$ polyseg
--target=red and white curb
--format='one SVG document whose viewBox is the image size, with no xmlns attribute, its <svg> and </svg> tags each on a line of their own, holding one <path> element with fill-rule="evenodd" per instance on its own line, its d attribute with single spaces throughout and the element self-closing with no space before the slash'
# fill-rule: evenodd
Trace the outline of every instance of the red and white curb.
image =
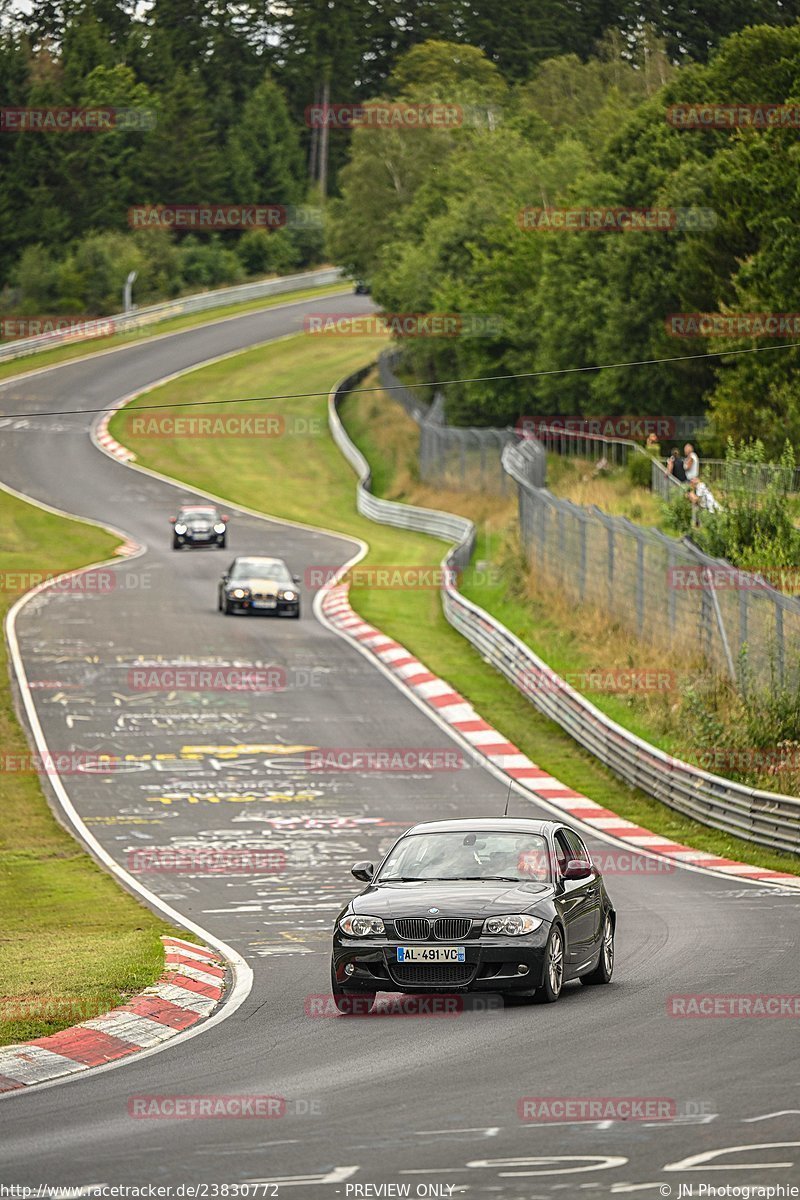
<svg viewBox="0 0 800 1200">
<path fill-rule="evenodd" d="M 102 416 L 96 427 L 94 436 L 98 444 L 111 456 L 123 462 L 132 462 L 136 460 L 136 455 L 113 438 L 108 429 L 109 422 L 114 413 L 110 412 Z"/>
<path fill-rule="evenodd" d="M 800 877 L 735 861 L 677 843 L 621 817 L 572 789 L 538 766 L 479 715 L 465 698 L 432 672 L 403 646 L 363 620 L 351 608 L 348 597 L 349 585 L 340 583 L 327 590 L 322 602 L 322 610 L 331 625 L 357 643 L 381 662 L 419 699 L 435 710 L 439 719 L 451 727 L 472 746 L 477 756 L 485 758 L 537 798 L 563 812 L 565 818 L 579 821 L 607 837 L 613 837 L 640 851 L 725 875 L 800 887 Z"/>
<path fill-rule="evenodd" d="M 164 937 L 166 971 L 156 982 L 122 1006 L 54 1034 L 23 1043 L 0 1047 L 0 1093 L 9 1092 L 100 1066 L 165 1042 L 210 1015 L 219 1005 L 225 993 L 227 966 L 220 955 L 204 947 L 173 937 Z"/>
</svg>

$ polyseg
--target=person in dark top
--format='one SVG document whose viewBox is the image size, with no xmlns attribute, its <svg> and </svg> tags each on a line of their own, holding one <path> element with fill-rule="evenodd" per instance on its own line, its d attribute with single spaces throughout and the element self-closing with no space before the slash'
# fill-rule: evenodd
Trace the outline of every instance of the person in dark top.
<svg viewBox="0 0 800 1200">
<path fill-rule="evenodd" d="M 672 475 L 679 483 L 686 483 L 686 473 L 683 461 L 677 448 L 673 448 L 666 467 L 667 473 Z"/>
</svg>

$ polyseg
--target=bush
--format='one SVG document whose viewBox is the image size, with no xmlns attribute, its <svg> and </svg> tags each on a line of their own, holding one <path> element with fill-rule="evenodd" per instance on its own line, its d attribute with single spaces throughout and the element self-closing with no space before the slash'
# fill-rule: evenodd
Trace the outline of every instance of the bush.
<svg viewBox="0 0 800 1200">
<path fill-rule="evenodd" d="M 650 489 L 652 474 L 652 455 L 631 451 L 627 460 L 627 475 L 632 486 Z"/>
<path fill-rule="evenodd" d="M 669 522 L 680 536 L 685 536 L 691 531 L 693 507 L 686 491 L 682 489 L 674 493 L 667 504 Z"/>
<path fill-rule="evenodd" d="M 287 229 L 268 231 L 264 229 L 256 229 L 246 232 L 236 246 L 236 256 L 249 275 L 281 274 L 291 272 L 300 261 L 301 256 L 293 240 L 292 232 Z"/>
<path fill-rule="evenodd" d="M 794 526 L 790 510 L 789 494 L 795 467 L 794 451 L 787 442 L 778 464 L 767 464 L 763 443 L 757 441 L 736 445 L 729 440 L 726 455 L 723 511 L 702 521 L 698 534 L 698 542 L 706 552 L 716 557 L 721 557 L 746 570 L 771 572 L 794 566 L 800 557 L 800 535 Z M 763 472 L 769 465 L 773 467 L 764 486 Z"/>
<path fill-rule="evenodd" d="M 218 238 L 212 237 L 208 242 L 201 242 L 193 236 L 189 236 L 181 244 L 179 250 L 179 267 L 181 280 L 190 287 L 208 288 L 240 282 L 243 278 L 245 273 L 240 260 L 233 251 L 225 249 Z"/>
</svg>

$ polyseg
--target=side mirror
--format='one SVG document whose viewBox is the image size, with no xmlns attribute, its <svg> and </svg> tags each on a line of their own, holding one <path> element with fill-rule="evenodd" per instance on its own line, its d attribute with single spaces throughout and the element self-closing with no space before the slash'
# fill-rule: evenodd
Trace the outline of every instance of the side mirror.
<svg viewBox="0 0 800 1200">
<path fill-rule="evenodd" d="M 229 519 L 230 518 L 226 515 L 222 515 L 220 519 L 222 523 L 227 524 Z"/>
<path fill-rule="evenodd" d="M 585 861 L 576 859 L 572 859 L 567 862 L 566 867 L 563 873 L 563 878 L 570 880 L 577 880 L 586 878 L 593 874 L 593 866 Z"/>
<path fill-rule="evenodd" d="M 177 521 L 177 518 L 173 516 L 173 517 L 170 518 L 170 524 L 174 525 Z"/>
<path fill-rule="evenodd" d="M 295 575 L 292 575 L 292 579 L 294 583 L 299 585 L 301 581 L 299 576 Z"/>
<path fill-rule="evenodd" d="M 221 577 L 221 581 L 226 583 L 229 579 L 229 575 L 226 571 Z"/>
<path fill-rule="evenodd" d="M 353 865 L 351 872 L 356 879 L 363 882 L 370 882 L 374 876 L 375 870 L 374 864 L 368 861 L 362 861 Z"/>
</svg>

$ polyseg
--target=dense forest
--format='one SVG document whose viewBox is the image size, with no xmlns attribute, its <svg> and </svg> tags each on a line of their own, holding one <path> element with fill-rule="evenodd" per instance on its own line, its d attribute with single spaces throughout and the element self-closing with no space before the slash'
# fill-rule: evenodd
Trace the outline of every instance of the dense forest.
<svg viewBox="0 0 800 1200">
<path fill-rule="evenodd" d="M 681 129 L 667 118 L 671 106 L 689 103 L 786 104 L 800 99 L 800 0 L 655 4 L 647 0 L 509 0 L 500 13 L 496 0 L 299 0 L 295 3 L 203 0 L 37 0 L 29 13 L 0 0 L 0 108 L 104 108 L 129 116 L 110 130 L 49 133 L 0 128 L 0 312 L 18 314 L 115 312 L 127 271 L 137 270 L 137 303 L 314 263 L 328 256 L 368 280 L 379 303 L 389 312 L 452 312 L 487 315 L 486 336 L 409 340 L 409 352 L 420 371 L 468 376 L 538 371 L 686 355 L 686 362 L 648 368 L 646 380 L 640 371 L 605 370 L 465 387 L 450 397 L 450 419 L 476 423 L 511 422 L 522 414 L 700 413 L 709 407 L 720 436 L 760 436 L 771 449 L 800 438 L 795 349 L 720 359 L 696 357 L 707 351 L 776 344 L 782 339 L 676 337 L 667 329 L 670 313 L 798 312 L 800 234 L 794 213 L 800 177 L 798 127 Z M 279 204 L 294 216 L 283 228 L 217 232 L 129 227 L 134 205 Z M 309 107 L 371 100 L 457 105 L 462 118 L 456 127 L 393 130 L 317 128 L 308 117 Z M 545 231 L 525 226 L 519 215 L 532 206 L 598 206 L 661 209 L 684 215 L 675 227 L 654 231 Z"/>
</svg>

